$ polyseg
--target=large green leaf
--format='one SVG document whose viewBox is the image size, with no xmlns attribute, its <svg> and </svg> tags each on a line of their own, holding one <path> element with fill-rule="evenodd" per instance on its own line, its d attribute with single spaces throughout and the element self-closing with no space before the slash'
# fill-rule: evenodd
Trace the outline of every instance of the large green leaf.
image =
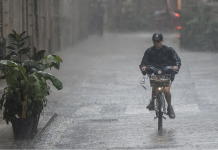
<svg viewBox="0 0 218 150">
<path fill-rule="evenodd" d="M 38 61 L 42 60 L 44 57 L 44 55 L 46 51 L 44 50 L 40 50 L 38 53 L 34 47 L 34 54 L 31 59 Z"/>
<path fill-rule="evenodd" d="M 52 62 L 50 66 L 50 68 L 53 67 L 57 69 L 58 71 L 60 68 L 60 62 Z"/>
<path fill-rule="evenodd" d="M 28 60 L 30 61 L 25 61 L 27 62 L 23 63 L 23 67 L 26 68 L 27 72 L 29 72 L 34 69 L 39 70 L 37 71 L 41 71 L 45 69 L 44 65 L 42 63 L 34 61 L 35 60 Z"/>
<path fill-rule="evenodd" d="M 15 48 L 11 46 L 9 46 L 5 47 L 11 50 L 17 50 Z"/>
<path fill-rule="evenodd" d="M 17 56 L 17 54 L 15 50 L 11 50 L 10 56 L 14 56 L 13 55 Z"/>
<path fill-rule="evenodd" d="M 6 76 L 6 79 L 7 85 L 14 87 L 16 86 L 18 78 L 23 78 L 19 70 L 13 69 L 12 68 Z"/>
<path fill-rule="evenodd" d="M 26 53 L 31 51 L 31 48 L 27 47 L 23 48 L 21 48 L 18 52 L 18 54 L 22 55 Z"/>
<path fill-rule="evenodd" d="M 45 67 L 44 71 L 45 70 L 49 68 L 51 69 L 53 67 L 57 69 L 58 71 L 60 68 L 60 62 L 50 62 L 52 63 L 47 63 L 44 65 Z"/>
<path fill-rule="evenodd" d="M 36 74 L 40 77 L 44 78 L 46 80 L 50 80 L 55 87 L 59 90 L 61 90 L 63 87 L 62 83 L 60 82 L 62 81 L 60 81 L 54 76 L 49 73 L 48 73 L 41 71 L 37 71 Z"/>
<path fill-rule="evenodd" d="M 12 61 L 8 60 L 0 60 L 0 64 L 5 65 L 10 67 L 14 67 L 17 68 L 23 75 L 25 79 L 25 75 L 26 69 L 24 68 L 20 65 Z"/>
<path fill-rule="evenodd" d="M 27 70 L 25 71 L 30 72 L 32 68 L 35 68 L 36 64 L 35 65 L 35 61 L 31 60 L 29 60 L 25 62 L 21 65 Z"/>
<path fill-rule="evenodd" d="M 16 41 L 16 36 L 13 34 L 9 34 L 8 37 L 12 43 L 13 42 Z"/>
<path fill-rule="evenodd" d="M 15 34 L 13 35 L 17 35 L 17 32 L 14 30 L 11 31 Z"/>
<path fill-rule="evenodd" d="M 44 58 L 44 55 L 46 51 L 45 50 L 41 50 L 37 53 L 37 56 L 36 60 L 38 60 L 38 61 Z"/>
<path fill-rule="evenodd" d="M 46 51 L 45 50 L 42 50 L 38 51 L 37 55 L 41 57 L 42 58 L 43 58 Z"/>
<path fill-rule="evenodd" d="M 19 41 L 19 48 L 23 47 L 25 43 L 25 41 L 21 41 L 20 43 Z"/>
<path fill-rule="evenodd" d="M 15 41 L 16 42 L 11 42 L 11 44 L 12 44 L 16 46 L 17 46 L 17 42 Z"/>
<path fill-rule="evenodd" d="M 0 64 L 7 65 L 8 65 L 9 60 L 0 60 Z"/>
<path fill-rule="evenodd" d="M 21 36 L 23 35 L 27 32 L 25 31 L 24 31 L 19 35 L 19 37 L 23 37 Z"/>
<path fill-rule="evenodd" d="M 11 67 L 17 67 L 18 68 L 20 72 L 24 74 L 26 71 L 27 70 L 20 65 L 12 61 L 8 61 L 7 65 Z M 1 64 L 1 60 L 0 62 Z"/>
<path fill-rule="evenodd" d="M 31 74 L 28 78 L 29 86 L 29 95 L 34 95 L 34 97 L 39 98 L 44 98 L 46 94 L 46 90 L 47 86 L 46 82 L 44 82 L 34 73 L 35 74 Z"/>
<path fill-rule="evenodd" d="M 50 54 L 44 57 L 44 59 L 48 60 L 52 60 L 56 61 L 63 62 L 61 58 L 57 55 L 50 55 Z"/>
</svg>

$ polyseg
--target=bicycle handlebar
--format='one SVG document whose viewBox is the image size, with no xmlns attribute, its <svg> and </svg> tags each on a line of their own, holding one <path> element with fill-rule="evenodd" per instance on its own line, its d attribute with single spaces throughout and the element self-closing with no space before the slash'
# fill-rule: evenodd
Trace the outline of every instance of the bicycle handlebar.
<svg viewBox="0 0 218 150">
<path fill-rule="evenodd" d="M 145 71 L 141 71 L 148 74 L 150 74 L 154 73 L 155 75 L 160 74 L 160 75 L 169 74 L 177 74 L 178 72 L 178 70 L 175 70 L 173 66 L 166 66 L 166 67 L 162 69 L 158 69 L 153 66 L 149 65 L 147 66 Z"/>
</svg>

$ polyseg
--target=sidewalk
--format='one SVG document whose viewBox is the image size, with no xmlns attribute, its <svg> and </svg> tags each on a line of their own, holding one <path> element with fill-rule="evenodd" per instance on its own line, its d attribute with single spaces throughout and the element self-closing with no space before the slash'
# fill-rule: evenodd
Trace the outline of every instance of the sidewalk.
<svg viewBox="0 0 218 150">
<path fill-rule="evenodd" d="M 17 149 L 32 148 L 30 147 L 37 138 L 43 133 L 46 128 L 50 123 L 55 116 L 56 118 L 56 114 L 51 112 L 45 112 L 41 114 L 38 126 L 38 132 L 36 136 L 32 139 L 28 140 L 23 140 L 15 141 L 13 136 L 13 132 L 12 125 L 10 122 L 8 126 L 6 123 L 3 119 L 3 110 L 1 110 L 0 113 L 0 149 Z M 4 81 L 0 81 L 0 95 L 2 96 L 3 91 L 5 86 L 5 82 Z"/>
</svg>

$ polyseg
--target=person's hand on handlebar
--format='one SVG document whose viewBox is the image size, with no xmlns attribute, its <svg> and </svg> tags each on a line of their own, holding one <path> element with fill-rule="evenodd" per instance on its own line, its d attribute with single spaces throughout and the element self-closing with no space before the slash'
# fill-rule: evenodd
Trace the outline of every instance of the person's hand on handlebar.
<svg viewBox="0 0 218 150">
<path fill-rule="evenodd" d="M 143 71 L 147 70 L 146 69 L 146 66 L 144 66 L 140 69 Z"/>
<path fill-rule="evenodd" d="M 174 70 L 178 70 L 177 71 L 179 70 L 178 66 L 174 66 Z"/>
</svg>

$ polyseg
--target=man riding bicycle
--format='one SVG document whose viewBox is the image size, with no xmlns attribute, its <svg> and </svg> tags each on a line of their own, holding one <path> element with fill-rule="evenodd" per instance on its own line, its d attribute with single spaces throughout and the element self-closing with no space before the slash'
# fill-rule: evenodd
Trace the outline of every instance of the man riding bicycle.
<svg viewBox="0 0 218 150">
<path fill-rule="evenodd" d="M 178 71 L 180 69 L 181 65 L 181 60 L 174 49 L 170 47 L 163 45 L 162 44 L 164 40 L 163 39 L 163 35 L 159 33 L 155 33 L 154 35 L 153 33 L 152 39 L 154 46 L 151 47 L 146 50 L 142 59 L 140 66 L 141 71 L 147 71 L 146 70 L 146 66 L 151 65 L 159 69 L 162 69 L 167 66 L 174 66 L 174 69 Z M 171 82 L 168 87 L 165 87 L 164 90 L 165 98 L 168 104 L 167 111 L 168 114 L 171 119 L 175 118 L 175 114 L 173 108 L 171 104 L 171 94 L 170 92 L 171 84 L 173 81 L 175 77 L 175 74 L 171 74 Z M 151 100 L 149 104 L 146 108 L 150 110 L 154 110 L 154 102 L 156 94 L 154 88 L 152 88 L 152 95 Z M 143 72 L 142 73 L 145 75 L 145 73 Z"/>
</svg>

